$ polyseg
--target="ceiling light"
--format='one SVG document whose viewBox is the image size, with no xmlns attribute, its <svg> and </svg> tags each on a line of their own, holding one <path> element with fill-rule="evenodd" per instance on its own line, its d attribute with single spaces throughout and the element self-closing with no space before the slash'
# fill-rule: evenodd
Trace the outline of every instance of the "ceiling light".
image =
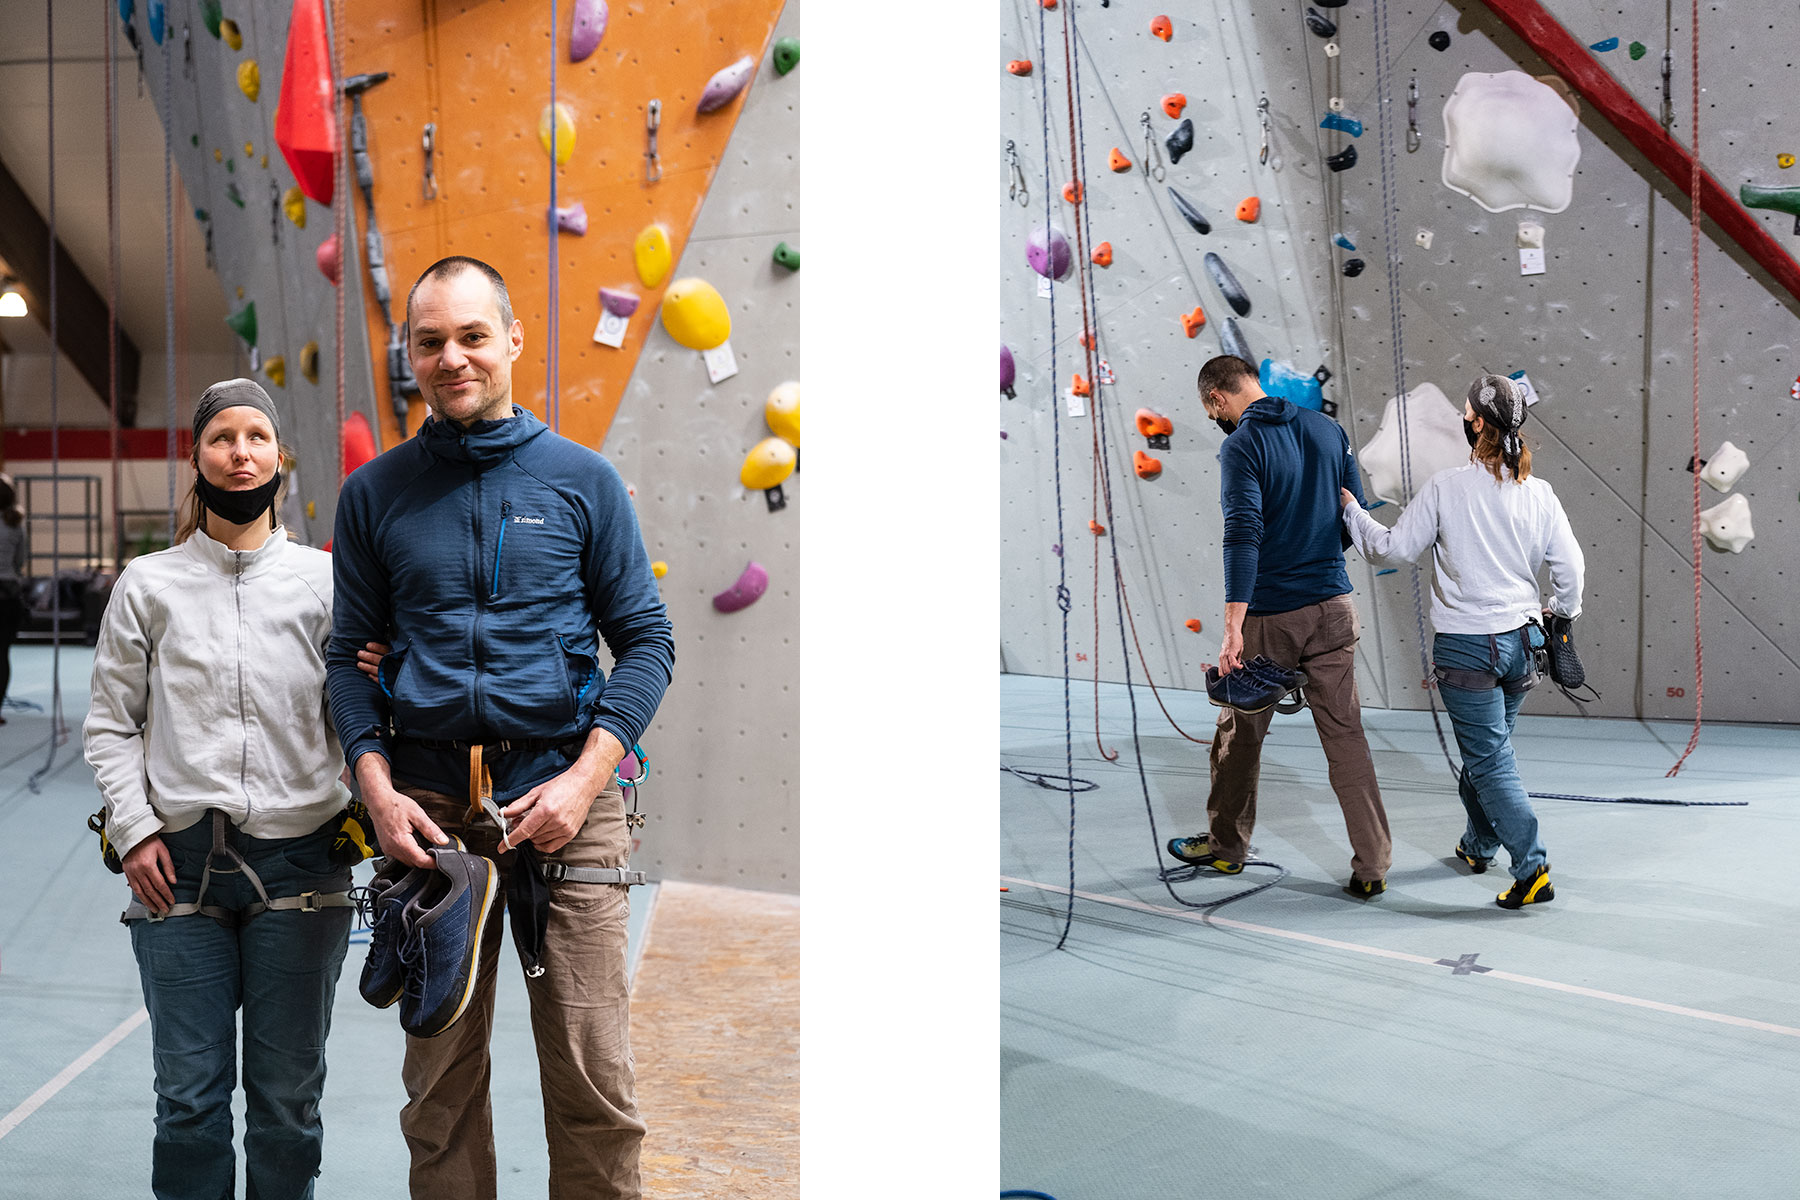
<svg viewBox="0 0 1800 1200">
<path fill-rule="evenodd" d="M 5 284 L 4 291 L 0 291 L 0 317 L 22 317 L 27 315 L 27 307 L 25 299 L 16 282 L 9 279 Z"/>
</svg>

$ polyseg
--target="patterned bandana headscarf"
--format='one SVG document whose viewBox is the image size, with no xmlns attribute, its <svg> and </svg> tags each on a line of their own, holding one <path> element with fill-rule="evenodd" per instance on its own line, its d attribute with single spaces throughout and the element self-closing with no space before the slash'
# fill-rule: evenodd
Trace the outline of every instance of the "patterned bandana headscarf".
<svg viewBox="0 0 1800 1200">
<path fill-rule="evenodd" d="M 1516 462 L 1525 445 L 1518 431 L 1527 416 L 1523 390 L 1515 380 L 1505 376 L 1487 374 L 1477 378 L 1470 386 L 1467 399 L 1477 415 L 1502 433 L 1501 449 L 1508 461 Z"/>
</svg>

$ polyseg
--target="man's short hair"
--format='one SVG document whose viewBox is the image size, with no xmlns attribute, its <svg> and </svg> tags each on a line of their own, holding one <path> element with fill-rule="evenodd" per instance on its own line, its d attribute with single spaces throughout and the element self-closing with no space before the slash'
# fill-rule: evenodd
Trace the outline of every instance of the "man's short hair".
<svg viewBox="0 0 1800 1200">
<path fill-rule="evenodd" d="M 500 316 L 501 333 L 508 331 L 515 318 L 505 281 L 498 271 L 487 263 L 469 256 L 453 255 L 441 259 L 431 265 L 421 274 L 407 294 L 405 338 L 410 339 L 411 304 L 418 289 L 425 281 L 433 279 L 448 279 L 467 270 L 474 270 L 485 276 L 491 286 Z"/>
<path fill-rule="evenodd" d="M 1200 370 L 1197 381 L 1198 393 L 1203 402 L 1213 390 L 1234 394 L 1243 388 L 1245 381 L 1255 381 L 1260 378 L 1257 370 L 1241 358 L 1231 355 L 1219 355 L 1207 361 Z"/>
</svg>

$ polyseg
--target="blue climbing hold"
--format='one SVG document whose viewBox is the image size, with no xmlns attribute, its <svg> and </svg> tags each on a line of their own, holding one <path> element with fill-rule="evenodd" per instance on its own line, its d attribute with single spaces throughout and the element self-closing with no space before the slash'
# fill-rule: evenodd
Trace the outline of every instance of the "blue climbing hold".
<svg viewBox="0 0 1800 1200">
<path fill-rule="evenodd" d="M 1315 374 L 1300 372 L 1284 362 L 1278 362 L 1265 357 L 1260 364 L 1259 381 L 1265 394 L 1283 399 L 1299 407 L 1319 411 L 1323 410 L 1322 384 Z"/>
<path fill-rule="evenodd" d="M 159 46 L 163 42 L 165 9 L 160 0 L 153 0 L 148 9 L 148 27 L 154 42 Z"/>
<path fill-rule="evenodd" d="M 1398 568 L 1385 568 L 1387 569 L 1377 570 L 1377 577 L 1384 575 L 1395 573 Z"/>
<path fill-rule="evenodd" d="M 1345 131 L 1354 137 L 1360 137 L 1363 132 L 1363 126 L 1360 121 L 1335 112 L 1327 114 L 1320 124 L 1320 128 Z"/>
<path fill-rule="evenodd" d="M 1617 36 L 1607 38 L 1601 41 L 1591 44 L 1589 48 L 1597 52 L 1607 52 L 1615 49 L 1620 45 L 1620 40 Z"/>
<path fill-rule="evenodd" d="M 1343 249 L 1354 252 L 1357 247 L 1346 237 L 1341 233 L 1334 236 L 1334 244 Z"/>
<path fill-rule="evenodd" d="M 119 8 L 120 18 L 123 23 L 129 24 L 133 15 L 134 7 L 134 0 L 119 0 Z"/>
</svg>

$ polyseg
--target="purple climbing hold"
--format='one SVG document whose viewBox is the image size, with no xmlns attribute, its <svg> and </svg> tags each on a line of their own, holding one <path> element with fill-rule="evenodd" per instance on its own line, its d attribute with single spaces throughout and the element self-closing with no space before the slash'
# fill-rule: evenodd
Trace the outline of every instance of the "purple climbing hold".
<svg viewBox="0 0 1800 1200">
<path fill-rule="evenodd" d="M 1000 388 L 1007 398 L 1017 398 L 1014 387 L 1015 377 L 1015 365 L 1011 350 L 1003 343 L 1000 348 Z"/>
<path fill-rule="evenodd" d="M 570 62 L 580 62 L 587 58 L 598 45 L 606 30 L 609 14 L 607 0 L 575 0 L 569 47 Z"/>
<path fill-rule="evenodd" d="M 1057 557 L 1061 557 L 1063 553 L 1063 547 L 1059 544 L 1053 544 L 1051 548 L 1052 553 Z"/>
<path fill-rule="evenodd" d="M 766 568 L 754 561 L 750 561 L 735 583 L 729 589 L 714 596 L 712 602 L 715 609 L 723 613 L 732 613 L 747 607 L 763 595 L 767 588 L 769 580 Z"/>
<path fill-rule="evenodd" d="M 637 309 L 641 299 L 635 294 L 624 290 L 602 287 L 599 292 L 600 298 L 606 311 L 615 316 L 629 318 Z"/>
<path fill-rule="evenodd" d="M 568 207 L 558 207 L 554 209 L 554 219 L 558 231 L 581 235 L 585 235 L 588 228 L 588 219 L 583 203 L 578 200 Z"/>
<path fill-rule="evenodd" d="M 705 86 L 698 104 L 698 112 L 703 114 L 714 111 L 726 105 L 745 89 L 754 73 L 756 62 L 751 56 L 745 56 L 714 74 Z"/>
<path fill-rule="evenodd" d="M 1028 238 L 1027 253 L 1028 262 L 1036 273 L 1058 281 L 1068 275 L 1073 263 L 1073 253 L 1065 235 L 1056 226 L 1037 226 Z"/>
</svg>

